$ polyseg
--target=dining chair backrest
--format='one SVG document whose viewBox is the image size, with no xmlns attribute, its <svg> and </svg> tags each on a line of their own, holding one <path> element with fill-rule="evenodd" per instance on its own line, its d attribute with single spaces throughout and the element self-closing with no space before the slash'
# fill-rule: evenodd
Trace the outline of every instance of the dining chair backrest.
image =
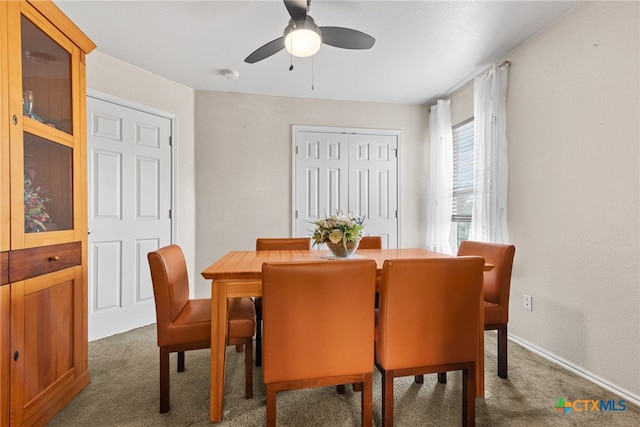
<svg viewBox="0 0 640 427">
<path fill-rule="evenodd" d="M 373 369 L 374 321 L 374 307 L 376 265 L 374 260 L 347 260 L 338 262 L 319 261 L 263 264 L 263 319 L 264 323 L 263 374 L 265 383 L 328 376 L 333 376 Z"/>
<path fill-rule="evenodd" d="M 378 340 L 376 346 L 376 360 L 387 369 L 445 364 L 477 359 L 477 352 L 482 281 L 484 261 L 481 257 L 453 257 L 451 258 L 386 260 L 384 264 L 381 277 L 378 325 Z"/>
<path fill-rule="evenodd" d="M 360 249 L 382 249 L 382 237 L 380 236 L 364 236 L 360 241 L 358 247 Z"/>
<path fill-rule="evenodd" d="M 256 250 L 260 251 L 263 250 L 310 250 L 310 238 L 305 237 L 303 238 L 258 238 L 256 241 Z"/>
<path fill-rule="evenodd" d="M 500 323 L 507 323 L 509 311 L 508 309 L 509 303 L 510 287 L 515 250 L 515 246 L 511 245 L 500 244 L 471 241 L 462 241 L 458 251 L 458 256 L 480 256 L 484 258 L 486 263 L 493 265 L 493 269 L 484 273 L 484 300 L 491 303 L 496 304 L 500 307 L 500 314 L 498 319 Z"/>
<path fill-rule="evenodd" d="M 159 249 L 148 254 L 148 259 L 152 280 L 155 301 L 156 313 L 158 346 L 173 344 L 172 325 L 189 300 L 189 279 L 184 255 L 181 248 L 174 244 Z"/>
</svg>

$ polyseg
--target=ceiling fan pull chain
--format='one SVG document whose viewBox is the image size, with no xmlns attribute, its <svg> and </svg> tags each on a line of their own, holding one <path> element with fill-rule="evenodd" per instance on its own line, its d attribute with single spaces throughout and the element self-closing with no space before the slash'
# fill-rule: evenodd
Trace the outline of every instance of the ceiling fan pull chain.
<svg viewBox="0 0 640 427">
<path fill-rule="evenodd" d="M 292 61 L 293 63 L 293 53 L 290 53 L 290 64 L 289 71 L 292 71 L 294 68 Z"/>
</svg>

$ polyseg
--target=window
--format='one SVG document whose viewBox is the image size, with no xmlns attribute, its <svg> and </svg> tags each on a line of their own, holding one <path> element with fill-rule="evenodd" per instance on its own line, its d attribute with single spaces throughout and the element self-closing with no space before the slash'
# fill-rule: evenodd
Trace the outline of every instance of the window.
<svg viewBox="0 0 640 427">
<path fill-rule="evenodd" d="M 474 121 L 471 119 L 453 127 L 453 191 L 452 214 L 452 225 L 451 246 L 454 251 L 457 251 L 461 241 L 468 239 L 471 222 L 473 205 L 474 179 Z"/>
</svg>

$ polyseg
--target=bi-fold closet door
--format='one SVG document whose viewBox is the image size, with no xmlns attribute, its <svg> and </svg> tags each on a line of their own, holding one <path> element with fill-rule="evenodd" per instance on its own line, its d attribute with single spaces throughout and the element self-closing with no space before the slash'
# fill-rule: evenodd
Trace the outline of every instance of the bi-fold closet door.
<svg viewBox="0 0 640 427">
<path fill-rule="evenodd" d="M 313 221 L 334 213 L 338 210 L 347 210 L 359 215 L 366 215 L 365 234 L 382 236 L 384 248 L 398 248 L 398 155 L 400 132 L 358 129 L 346 129 L 294 126 L 293 131 L 294 160 L 293 197 L 294 236 L 311 236 L 314 230 Z"/>
</svg>

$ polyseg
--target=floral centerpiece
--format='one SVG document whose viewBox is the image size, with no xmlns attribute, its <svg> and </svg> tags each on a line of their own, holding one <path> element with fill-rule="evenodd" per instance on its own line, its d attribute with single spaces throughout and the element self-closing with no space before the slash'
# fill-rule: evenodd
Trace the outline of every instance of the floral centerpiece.
<svg viewBox="0 0 640 427">
<path fill-rule="evenodd" d="M 50 199 L 43 196 L 42 194 L 44 191 L 39 187 L 34 188 L 33 183 L 33 179 L 35 176 L 35 171 L 31 170 L 28 170 L 24 178 L 24 210 L 25 232 L 39 232 L 48 230 L 46 224 L 51 220 L 44 204 L 50 202 Z"/>
<path fill-rule="evenodd" d="M 314 246 L 326 244 L 333 254 L 337 257 L 343 258 L 351 256 L 356 250 L 361 239 L 364 234 L 364 216 L 357 216 L 351 213 L 340 210 L 336 214 L 314 222 L 316 228 L 312 238 Z"/>
</svg>

